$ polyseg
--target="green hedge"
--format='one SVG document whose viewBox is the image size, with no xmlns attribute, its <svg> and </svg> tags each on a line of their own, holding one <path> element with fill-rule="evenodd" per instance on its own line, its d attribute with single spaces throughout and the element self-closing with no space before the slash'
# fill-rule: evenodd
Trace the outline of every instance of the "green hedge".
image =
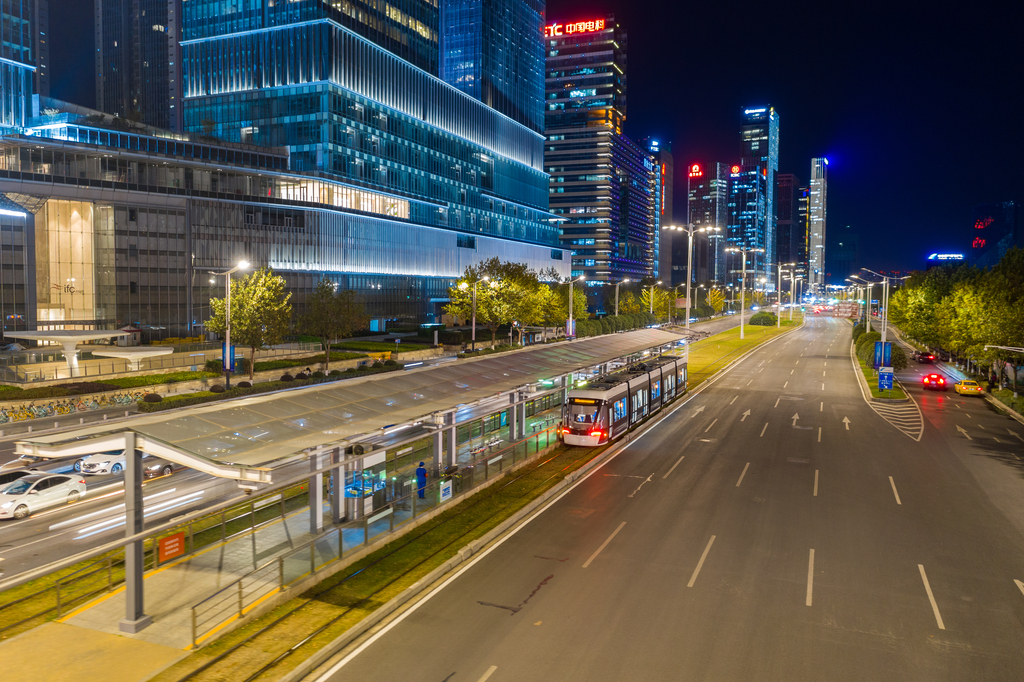
<svg viewBox="0 0 1024 682">
<path fill-rule="evenodd" d="M 147 403 L 140 400 L 137 404 L 140 412 L 151 413 L 171 409 L 196 405 L 234 398 L 271 392 L 283 389 L 332 382 L 342 379 L 396 371 L 404 367 L 400 364 L 372 369 L 360 369 L 354 372 L 323 378 L 316 378 L 305 380 L 263 382 L 248 388 L 233 388 L 227 391 L 216 393 L 205 391 L 183 395 L 166 396 L 160 403 Z"/>
<path fill-rule="evenodd" d="M 431 348 L 431 345 L 424 345 L 407 343 L 404 339 L 400 344 L 381 342 L 366 341 L 354 342 L 344 342 L 336 344 L 332 344 L 332 349 L 337 349 L 345 351 L 385 352 L 393 352 L 397 350 L 399 353 L 423 350 Z"/>
<path fill-rule="evenodd" d="M 881 335 L 876 332 L 869 332 L 861 335 L 856 344 L 856 353 L 858 358 L 870 367 L 873 365 L 874 355 L 874 343 L 881 340 Z"/>
<path fill-rule="evenodd" d="M 754 314 L 750 319 L 748 323 L 755 326 L 776 326 L 778 322 L 777 316 L 773 313 L 765 311 L 761 311 Z"/>
<path fill-rule="evenodd" d="M 458 358 L 462 359 L 467 358 L 493 354 L 510 351 L 520 347 L 513 345 L 504 344 L 491 348 L 487 348 L 458 354 Z"/>
<path fill-rule="evenodd" d="M 215 373 L 204 371 L 185 371 L 173 373 L 128 377 L 102 381 L 98 383 L 106 384 L 120 388 L 135 388 L 170 383 L 199 380 L 219 376 Z"/>
<path fill-rule="evenodd" d="M 862 323 L 858 323 L 853 327 L 852 336 L 854 343 L 855 343 L 859 340 L 860 336 L 864 334 L 866 330 L 864 325 Z"/>
</svg>

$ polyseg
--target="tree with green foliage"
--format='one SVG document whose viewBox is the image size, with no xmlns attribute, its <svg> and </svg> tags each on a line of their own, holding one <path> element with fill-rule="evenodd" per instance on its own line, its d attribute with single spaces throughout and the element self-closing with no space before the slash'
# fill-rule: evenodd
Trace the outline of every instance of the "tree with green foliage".
<svg viewBox="0 0 1024 682">
<path fill-rule="evenodd" d="M 778 320 L 776 314 L 766 311 L 760 311 L 752 315 L 747 324 L 755 326 L 776 326 Z"/>
<path fill-rule="evenodd" d="M 708 294 L 707 298 L 707 302 L 715 315 L 719 313 L 725 308 L 725 296 L 722 290 L 718 288 L 712 288 Z"/>
<path fill-rule="evenodd" d="M 350 337 L 357 331 L 366 327 L 370 319 L 362 305 L 357 299 L 356 292 L 351 290 L 338 291 L 337 284 L 325 275 L 318 283 L 315 289 L 306 299 L 306 313 L 299 318 L 298 328 L 301 332 L 319 338 L 324 350 L 323 372 L 329 372 L 330 352 L 330 345 L 339 339 Z"/>
<path fill-rule="evenodd" d="M 232 343 L 250 348 L 249 376 L 252 381 L 257 351 L 266 349 L 282 342 L 289 328 L 292 311 L 290 302 L 291 294 L 285 292 L 286 283 L 283 277 L 276 275 L 268 268 L 262 268 L 247 276 L 231 281 L 231 301 L 230 320 Z M 207 330 L 216 334 L 225 332 L 225 299 L 210 299 L 211 317 L 206 323 Z"/>
</svg>

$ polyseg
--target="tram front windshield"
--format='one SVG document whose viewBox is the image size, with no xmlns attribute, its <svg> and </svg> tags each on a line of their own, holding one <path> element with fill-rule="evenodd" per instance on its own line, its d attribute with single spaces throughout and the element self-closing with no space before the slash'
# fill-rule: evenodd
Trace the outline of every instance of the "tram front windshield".
<svg viewBox="0 0 1024 682">
<path fill-rule="evenodd" d="M 600 405 L 596 403 L 583 404 L 575 402 L 570 402 L 569 409 L 570 423 L 580 425 L 592 425 L 597 423 L 599 419 L 599 415 Z"/>
</svg>

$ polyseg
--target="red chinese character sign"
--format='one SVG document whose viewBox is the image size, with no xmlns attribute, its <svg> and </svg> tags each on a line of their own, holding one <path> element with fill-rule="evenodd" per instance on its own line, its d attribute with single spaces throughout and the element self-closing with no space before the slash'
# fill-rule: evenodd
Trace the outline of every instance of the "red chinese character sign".
<svg viewBox="0 0 1024 682">
<path fill-rule="evenodd" d="M 582 33 L 591 33 L 605 30 L 606 24 L 605 19 L 598 19 L 564 24 L 557 23 L 549 25 L 545 27 L 545 38 Z"/>
</svg>

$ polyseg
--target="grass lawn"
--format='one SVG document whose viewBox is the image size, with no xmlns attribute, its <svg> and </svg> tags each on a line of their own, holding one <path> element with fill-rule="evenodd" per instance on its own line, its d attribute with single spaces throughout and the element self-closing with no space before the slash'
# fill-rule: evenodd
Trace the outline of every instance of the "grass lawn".
<svg viewBox="0 0 1024 682">
<path fill-rule="evenodd" d="M 802 315 L 796 313 L 792 322 L 785 318 L 782 321 L 782 328 L 745 325 L 744 330 L 745 339 L 741 339 L 738 327 L 714 335 L 704 340 L 694 343 L 690 350 L 689 369 L 689 386 L 691 390 L 734 360 L 758 345 L 792 329 L 802 323 Z"/>
</svg>

